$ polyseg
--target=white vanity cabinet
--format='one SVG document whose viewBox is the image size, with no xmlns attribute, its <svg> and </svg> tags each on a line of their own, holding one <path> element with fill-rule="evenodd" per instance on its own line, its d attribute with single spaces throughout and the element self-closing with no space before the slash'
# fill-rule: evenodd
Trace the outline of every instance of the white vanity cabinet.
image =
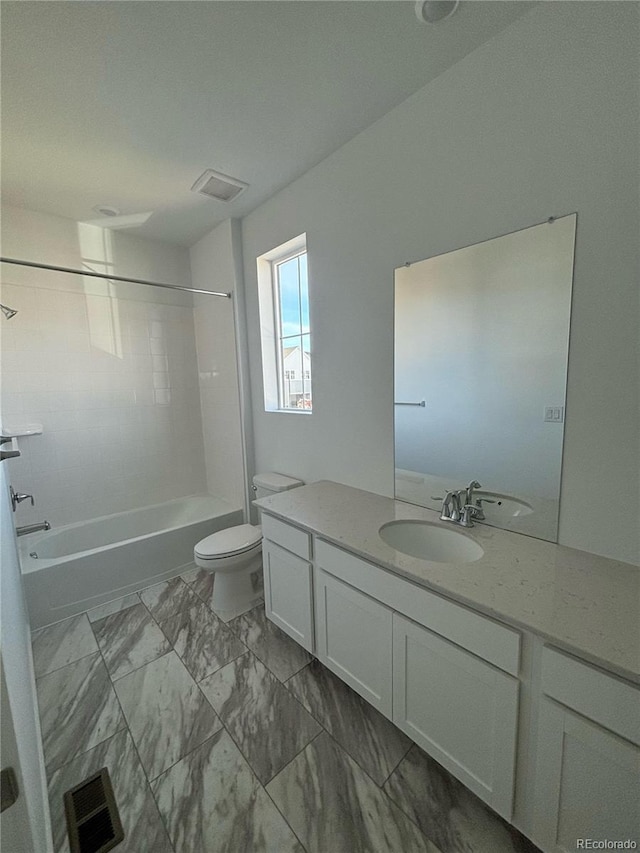
<svg viewBox="0 0 640 853">
<path fill-rule="evenodd" d="M 399 614 L 394 612 L 393 651 L 393 721 L 414 741 L 507 820 L 511 820 L 513 804 L 519 684 L 518 680 L 448 640 Z"/>
<path fill-rule="evenodd" d="M 512 816 L 518 707 L 519 633 L 413 584 L 319 539 L 315 549 L 315 573 L 317 652 L 319 659 L 499 813 L 508 819 Z"/>
<path fill-rule="evenodd" d="M 266 614 L 306 648 L 478 796 L 547 853 L 568 853 L 582 848 L 640 846 L 640 686 L 634 683 L 637 670 L 637 623 L 633 606 L 618 612 L 606 601 L 608 632 L 584 631 L 584 646 L 576 644 L 582 622 L 600 602 L 602 590 L 615 580 L 611 601 L 636 601 L 638 588 L 636 568 L 528 538 L 520 546 L 514 535 L 495 530 L 483 533 L 485 556 L 473 563 L 452 565 L 450 577 L 440 566 L 402 556 L 392 557 L 378 534 L 382 526 L 403 516 L 404 507 L 391 500 L 330 482 L 318 482 L 276 500 L 283 513 L 276 519 L 263 507 Z M 436 523 L 426 509 L 424 519 Z M 512 564 L 513 580 L 505 571 Z M 443 583 L 450 593 L 437 591 Z"/>
<path fill-rule="evenodd" d="M 629 684 L 554 649 L 545 648 L 543 652 L 535 785 L 534 838 L 546 850 L 561 853 L 577 850 L 577 839 L 591 839 L 598 842 L 630 840 L 640 846 L 640 690 Z"/>
<path fill-rule="evenodd" d="M 311 555 L 311 540 L 309 534 L 296 527 L 264 514 L 262 518 L 263 542 L 263 566 L 265 597 L 265 610 L 267 617 L 308 651 L 314 653 L 313 590 Z"/>
<path fill-rule="evenodd" d="M 388 717 L 392 718 L 392 610 L 375 600 L 318 568 L 315 577 L 316 631 L 316 653 L 319 660 L 348 684 L 374 707 Z"/>
</svg>

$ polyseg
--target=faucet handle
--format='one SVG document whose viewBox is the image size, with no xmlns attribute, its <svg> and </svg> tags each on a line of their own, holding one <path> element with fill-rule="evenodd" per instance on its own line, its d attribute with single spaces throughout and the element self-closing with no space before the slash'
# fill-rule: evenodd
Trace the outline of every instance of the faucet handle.
<svg viewBox="0 0 640 853">
<path fill-rule="evenodd" d="M 454 520 L 451 511 L 451 504 L 454 492 L 448 491 L 444 497 L 432 496 L 432 500 L 442 501 L 440 520 L 449 521 Z"/>
<path fill-rule="evenodd" d="M 15 492 L 12 486 L 10 486 L 10 495 L 13 511 L 14 513 L 16 510 L 18 505 L 25 500 L 30 500 L 32 506 L 34 506 L 34 499 L 33 495 Z"/>
<path fill-rule="evenodd" d="M 477 507 L 472 504 L 464 504 L 466 505 L 462 508 L 460 520 L 460 525 L 464 527 L 474 527 L 473 519 L 478 517 L 477 512 Z"/>
</svg>

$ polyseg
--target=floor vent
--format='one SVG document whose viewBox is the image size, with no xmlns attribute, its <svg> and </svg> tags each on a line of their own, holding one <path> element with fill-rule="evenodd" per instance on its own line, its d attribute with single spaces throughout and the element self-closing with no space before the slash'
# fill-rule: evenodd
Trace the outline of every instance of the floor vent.
<svg viewBox="0 0 640 853">
<path fill-rule="evenodd" d="M 124 833 L 116 804 L 108 771 L 106 767 L 64 794 L 65 808 L 71 853 L 106 853 L 118 845 L 124 838 Z"/>
</svg>

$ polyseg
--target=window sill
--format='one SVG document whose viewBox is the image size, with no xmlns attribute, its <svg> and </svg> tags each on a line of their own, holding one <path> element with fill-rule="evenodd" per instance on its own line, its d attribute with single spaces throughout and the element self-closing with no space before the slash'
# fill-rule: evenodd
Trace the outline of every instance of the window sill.
<svg viewBox="0 0 640 853">
<path fill-rule="evenodd" d="M 291 408 L 289 409 L 264 409 L 265 413 L 270 414 L 285 414 L 304 415 L 308 416 L 313 414 L 313 410 L 303 409 L 297 409 Z"/>
</svg>

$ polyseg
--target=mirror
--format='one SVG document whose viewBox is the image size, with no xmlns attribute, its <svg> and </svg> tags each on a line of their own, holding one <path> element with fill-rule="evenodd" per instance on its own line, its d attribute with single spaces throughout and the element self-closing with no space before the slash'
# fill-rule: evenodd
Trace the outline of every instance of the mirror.
<svg viewBox="0 0 640 853">
<path fill-rule="evenodd" d="M 439 510 L 445 492 L 466 488 L 473 479 L 480 482 L 470 502 L 480 510 L 478 521 L 551 541 L 557 538 L 576 213 L 477 244 L 395 269 L 395 498 Z"/>
</svg>

